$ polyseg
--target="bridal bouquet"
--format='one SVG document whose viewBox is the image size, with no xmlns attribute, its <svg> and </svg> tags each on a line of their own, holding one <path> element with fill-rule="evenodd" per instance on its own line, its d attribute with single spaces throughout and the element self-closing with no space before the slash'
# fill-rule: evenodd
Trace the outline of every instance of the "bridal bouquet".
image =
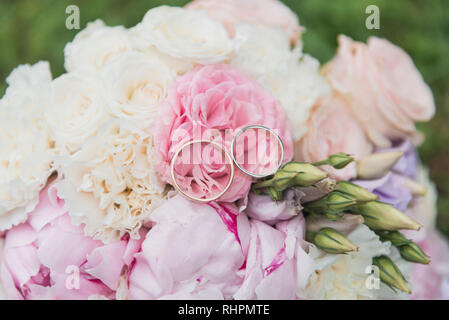
<svg viewBox="0 0 449 320">
<path fill-rule="evenodd" d="M 0 297 L 7 299 L 392 299 L 399 298 L 432 299 L 449 298 L 449 245 L 436 229 L 436 191 L 417 155 L 416 148 L 423 140 L 414 123 L 429 120 L 435 113 L 433 94 L 407 54 L 388 40 L 373 37 L 365 44 L 340 35 L 336 56 L 324 66 L 302 50 L 301 34 L 305 31 L 294 14 L 278 0 L 195 0 L 183 8 L 164 6 L 150 9 L 136 27 L 106 26 L 100 19 L 88 24 L 64 49 L 66 73 L 53 79 L 47 62 L 18 66 L 6 80 L 9 86 L 0 104 Z M 247 165 L 235 159 L 243 159 L 256 149 L 256 160 Z M 248 139 L 249 132 L 264 131 L 254 139 Z M 193 150 L 190 160 L 185 158 L 189 145 Z"/>
</svg>

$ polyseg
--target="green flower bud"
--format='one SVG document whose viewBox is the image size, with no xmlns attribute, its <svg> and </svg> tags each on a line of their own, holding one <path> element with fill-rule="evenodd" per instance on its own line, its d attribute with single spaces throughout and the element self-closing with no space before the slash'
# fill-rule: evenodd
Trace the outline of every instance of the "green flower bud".
<svg viewBox="0 0 449 320">
<path fill-rule="evenodd" d="M 254 185 L 254 188 L 259 188 L 274 187 L 278 191 L 283 191 L 293 186 L 303 187 L 307 187 L 313 185 L 326 178 L 328 175 L 327 173 L 312 165 L 308 163 L 295 162 L 291 162 L 286 164 L 283 168 L 277 171 L 272 179 L 261 182 Z"/>
<path fill-rule="evenodd" d="M 401 233 L 397 231 L 376 231 L 376 234 L 380 237 L 381 241 L 389 241 L 393 244 L 392 245 L 397 247 L 406 245 L 413 241 L 408 239 Z"/>
<path fill-rule="evenodd" d="M 416 243 L 412 242 L 409 243 L 409 244 L 398 247 L 398 249 L 403 259 L 407 260 L 407 261 L 416 263 L 425 264 L 429 264 L 431 260 Z"/>
<path fill-rule="evenodd" d="M 336 190 L 348 195 L 360 202 L 365 202 L 377 200 L 379 199 L 379 197 L 362 187 L 347 181 L 339 181 L 338 183 L 337 181 L 337 186 Z"/>
<path fill-rule="evenodd" d="M 340 254 L 354 251 L 358 251 L 359 247 L 354 244 L 347 239 L 343 234 L 336 230 L 331 228 L 326 227 L 319 230 L 313 237 L 313 243 L 318 247 L 324 251 L 328 253 L 335 254 Z"/>
<path fill-rule="evenodd" d="M 347 154 L 341 153 L 337 153 L 339 154 L 336 154 L 329 156 L 328 160 L 328 164 L 330 165 L 336 169 L 342 169 L 355 160 L 354 159 L 354 158 Z"/>
<path fill-rule="evenodd" d="M 342 153 L 338 153 L 330 156 L 325 160 L 312 163 L 315 166 L 327 165 L 331 166 L 336 169 L 342 169 L 355 160 L 354 159 L 354 158 L 347 154 Z"/>
<path fill-rule="evenodd" d="M 253 188 L 256 189 L 271 187 L 275 187 L 277 190 L 281 191 L 285 190 L 290 187 L 294 185 L 294 179 L 297 175 L 297 173 L 295 172 L 289 172 L 281 169 L 277 171 L 272 179 L 266 180 L 253 185 Z"/>
<path fill-rule="evenodd" d="M 408 294 L 412 291 L 408 288 L 406 279 L 402 274 L 400 270 L 397 266 L 388 256 L 383 255 L 378 257 L 373 258 L 373 264 L 379 268 L 379 273 L 381 281 L 393 288 L 395 288 Z"/>
<path fill-rule="evenodd" d="M 274 187 L 270 187 L 267 189 L 270 196 L 273 201 L 281 201 L 283 198 L 283 192 L 281 191 L 277 191 Z"/>
<path fill-rule="evenodd" d="M 292 172 L 296 172 L 297 174 L 294 180 L 294 185 L 298 187 L 307 187 L 315 184 L 324 179 L 328 177 L 328 173 L 327 173 L 320 169 L 308 163 L 294 162 L 290 162 L 285 165 L 282 169 L 283 171 Z"/>
<path fill-rule="evenodd" d="M 281 169 L 276 172 L 276 173 L 273 179 L 273 186 L 278 190 L 282 191 L 293 186 L 294 184 L 295 179 L 299 173 L 297 172 L 290 171 L 286 171 L 282 169 Z"/>
<path fill-rule="evenodd" d="M 320 213 L 327 213 L 334 214 L 342 212 L 346 209 L 357 204 L 357 200 L 354 199 L 347 195 L 337 191 L 333 191 L 325 197 L 315 201 L 305 204 L 305 208 L 313 210 Z"/>
<path fill-rule="evenodd" d="M 379 230 L 396 231 L 401 229 L 418 230 L 422 227 L 421 225 L 400 211 L 394 208 L 394 206 L 378 201 L 371 201 L 371 202 L 360 204 L 351 208 L 351 212 L 355 213 L 362 214 L 365 220 L 365 224 L 372 230 Z"/>
</svg>

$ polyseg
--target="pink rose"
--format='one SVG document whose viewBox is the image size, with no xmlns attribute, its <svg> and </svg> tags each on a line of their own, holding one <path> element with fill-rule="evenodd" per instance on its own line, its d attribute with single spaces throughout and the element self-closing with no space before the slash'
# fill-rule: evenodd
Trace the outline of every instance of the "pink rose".
<svg viewBox="0 0 449 320">
<path fill-rule="evenodd" d="M 368 44 L 354 41 L 343 35 L 338 38 L 339 42 L 339 47 L 337 55 L 324 69 L 325 74 L 336 92 L 343 96 L 354 113 L 365 129 L 370 139 L 379 147 L 390 147 L 391 141 L 407 137 L 416 136 L 415 121 L 426 121 L 431 119 L 435 112 L 434 98 L 430 89 L 408 55 L 403 50 L 386 40 L 374 37 L 368 38 Z"/>
<path fill-rule="evenodd" d="M 118 242 L 106 245 L 89 237 L 84 236 L 82 228 L 72 225 L 69 216 L 64 209 L 64 202 L 57 198 L 54 185 L 41 190 L 39 203 L 26 222 L 8 231 L 6 235 L 0 271 L 1 280 L 9 299 L 86 299 L 90 296 L 97 295 L 113 298 L 124 266 L 130 263 L 133 255 L 140 248 L 140 242 L 133 240 L 128 241 L 124 239 Z"/>
<path fill-rule="evenodd" d="M 334 96 L 327 96 L 321 98 L 312 111 L 307 124 L 307 132 L 295 145 L 295 159 L 301 161 L 314 162 L 327 159 L 331 154 L 335 154 L 341 152 L 349 154 L 357 158 L 371 153 L 372 149 L 372 145 L 365 135 L 363 129 L 360 124 L 347 108 L 342 100 Z M 323 166 L 335 179 L 348 180 L 356 177 L 356 168 L 355 163 L 351 163 L 343 169 L 337 170 L 329 166 Z"/>
<path fill-rule="evenodd" d="M 196 139 L 209 139 L 223 145 L 229 152 L 232 139 L 237 130 L 248 125 L 257 124 L 263 125 L 277 131 L 285 146 L 285 162 L 291 160 L 293 153 L 291 127 L 283 110 L 277 101 L 258 84 L 228 65 L 200 66 L 178 79 L 174 85 L 169 91 L 165 106 L 160 108 L 161 112 L 155 126 L 155 145 L 161 159 L 157 169 L 164 181 L 172 183 L 170 173 L 170 163 L 175 153 L 184 143 Z M 203 157 L 199 164 L 184 163 L 176 166 L 177 181 L 180 186 L 190 194 L 200 198 L 209 198 L 224 188 L 228 181 L 229 175 L 229 163 L 216 163 L 209 159 L 204 159 L 204 146 L 199 146 Z M 235 179 L 229 190 L 220 200 L 228 203 L 245 197 L 250 188 L 252 179 L 236 169 Z M 261 165 L 259 161 L 249 169 L 255 173 Z M 250 146 L 241 152 L 245 153 L 255 146 Z M 237 147 L 237 159 L 241 155 Z M 277 144 L 272 142 L 271 146 L 277 148 Z"/>
<path fill-rule="evenodd" d="M 186 5 L 186 8 L 196 10 L 203 10 L 212 18 L 222 23 L 226 28 L 232 38 L 235 34 L 235 25 L 239 23 L 245 23 L 255 25 L 261 25 L 281 28 L 286 31 L 290 38 L 291 43 L 296 43 L 300 40 L 303 29 L 299 24 L 297 16 L 288 7 L 278 0 L 195 0 Z"/>
</svg>

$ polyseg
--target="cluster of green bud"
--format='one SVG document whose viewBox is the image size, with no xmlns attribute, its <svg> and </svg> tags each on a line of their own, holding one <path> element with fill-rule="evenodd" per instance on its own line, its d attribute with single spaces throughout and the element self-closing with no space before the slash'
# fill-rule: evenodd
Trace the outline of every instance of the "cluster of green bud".
<svg viewBox="0 0 449 320">
<path fill-rule="evenodd" d="M 350 241 L 340 232 L 334 229 L 329 227 L 325 227 L 316 232 L 307 232 L 307 236 L 308 240 L 312 242 L 319 248 L 328 253 L 335 254 L 341 254 L 350 252 L 354 251 L 358 251 L 359 247 L 354 244 Z"/>
<path fill-rule="evenodd" d="M 403 236 L 398 230 L 404 229 L 419 230 L 422 226 L 408 216 L 391 205 L 379 201 L 379 197 L 366 189 L 347 181 L 333 182 L 332 187 L 315 197 L 302 203 L 305 213 L 309 213 L 309 219 L 325 219 L 330 222 L 331 226 L 318 224 L 313 228 L 308 228 L 306 234 L 307 240 L 313 243 L 319 248 L 327 253 L 334 254 L 344 254 L 351 252 L 358 251 L 358 247 L 353 243 L 341 232 L 331 227 L 340 227 L 344 217 L 352 216 L 361 218 L 353 223 L 363 223 L 378 234 L 382 241 L 390 241 L 399 251 L 403 259 L 411 262 L 425 264 L 430 263 L 430 259 L 417 244 Z M 325 164 L 336 169 L 342 169 L 355 160 L 352 156 L 342 153 L 329 156 L 326 160 L 313 163 L 289 162 L 276 172 L 271 178 L 253 185 L 253 192 L 269 194 L 273 201 L 279 201 L 283 199 L 284 191 L 290 188 L 317 188 L 329 175 L 317 167 Z M 359 160 L 356 165 L 358 177 L 364 179 L 372 179 L 384 177 L 404 154 L 400 152 L 386 152 L 367 156 Z M 379 268 L 381 280 L 389 286 L 407 293 L 411 293 L 406 280 L 397 266 L 391 259 L 383 255 L 373 259 L 373 264 Z M 405 184 L 415 195 L 423 195 L 426 191 L 425 187 L 413 181 Z"/>
<path fill-rule="evenodd" d="M 317 213 L 325 214 L 327 216 L 332 220 L 339 217 L 342 213 L 359 204 L 377 200 L 378 196 L 359 186 L 346 181 L 338 181 L 335 190 L 330 193 L 326 196 L 318 200 L 306 204 L 306 210 Z"/>
<path fill-rule="evenodd" d="M 405 278 L 396 264 L 386 255 L 384 255 L 373 258 L 373 264 L 379 268 L 379 272 L 380 280 L 392 288 L 395 288 L 408 294 L 412 293 L 411 292 L 408 286 Z"/>
<path fill-rule="evenodd" d="M 379 231 L 375 233 L 377 233 L 382 241 L 390 241 L 393 246 L 397 247 L 398 250 L 403 259 L 410 262 L 424 264 L 429 264 L 431 260 L 418 245 L 411 240 L 406 238 L 404 235 L 397 231 Z"/>
<path fill-rule="evenodd" d="M 324 197 L 315 201 L 304 204 L 305 210 L 317 214 L 323 214 L 331 220 L 339 219 L 344 212 L 363 215 L 364 222 L 371 230 L 379 230 L 396 231 L 402 229 L 419 230 L 421 225 L 402 212 L 398 210 L 391 205 L 378 201 L 378 197 L 364 188 L 346 181 L 338 181 L 336 189 Z"/>
</svg>

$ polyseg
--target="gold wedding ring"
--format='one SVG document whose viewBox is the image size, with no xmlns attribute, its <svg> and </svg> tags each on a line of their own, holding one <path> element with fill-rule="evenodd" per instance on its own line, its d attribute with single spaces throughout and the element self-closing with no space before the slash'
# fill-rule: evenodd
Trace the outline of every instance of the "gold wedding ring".
<svg viewBox="0 0 449 320">
<path fill-rule="evenodd" d="M 234 163 L 233 159 L 224 147 L 214 142 L 207 140 L 192 140 L 192 141 L 185 143 L 182 147 L 178 149 L 171 161 L 171 175 L 173 183 L 174 188 L 179 192 L 185 197 L 196 202 L 205 203 L 211 202 L 219 198 L 226 193 L 232 184 L 234 177 Z M 225 155 L 228 161 L 231 168 L 230 171 L 230 177 L 228 182 L 225 188 L 220 193 L 213 197 L 204 199 L 205 198 L 198 198 L 191 195 L 184 191 L 179 185 L 176 179 L 175 174 L 175 164 L 181 152 L 186 148 L 190 146 L 198 143 L 200 144 L 207 143 L 211 145 L 216 149 L 222 151 Z"/>
</svg>

